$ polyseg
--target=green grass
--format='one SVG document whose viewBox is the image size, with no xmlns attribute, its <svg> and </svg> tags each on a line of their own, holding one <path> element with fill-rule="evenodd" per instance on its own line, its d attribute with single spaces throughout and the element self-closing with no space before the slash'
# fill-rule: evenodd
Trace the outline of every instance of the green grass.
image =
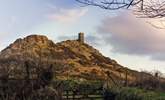
<svg viewBox="0 0 165 100">
<path fill-rule="evenodd" d="M 124 87 L 122 88 L 112 88 L 108 90 L 110 94 L 111 93 L 115 94 L 115 96 L 116 100 L 165 100 L 165 93 L 150 91 L 145 90 L 136 88 Z"/>
</svg>

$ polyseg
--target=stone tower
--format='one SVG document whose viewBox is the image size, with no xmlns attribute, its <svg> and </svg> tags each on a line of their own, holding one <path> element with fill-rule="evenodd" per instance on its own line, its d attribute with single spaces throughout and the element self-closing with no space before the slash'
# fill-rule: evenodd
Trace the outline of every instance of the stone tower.
<svg viewBox="0 0 165 100">
<path fill-rule="evenodd" d="M 81 31 L 78 35 L 78 40 L 80 43 L 84 43 L 84 33 L 82 32 Z"/>
</svg>

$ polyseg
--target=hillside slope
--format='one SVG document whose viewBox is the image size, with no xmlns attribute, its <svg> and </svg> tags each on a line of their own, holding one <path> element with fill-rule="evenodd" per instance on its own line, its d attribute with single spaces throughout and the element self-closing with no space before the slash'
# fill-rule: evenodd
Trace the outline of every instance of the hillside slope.
<svg viewBox="0 0 165 100">
<path fill-rule="evenodd" d="M 126 71 L 127 71 L 129 80 L 135 80 L 135 78 L 138 73 L 138 72 L 131 70 L 128 69 L 117 63 L 116 61 L 104 56 L 97 50 L 90 46 L 86 43 L 82 43 L 77 40 L 70 40 L 64 41 L 57 43 L 55 43 L 47 38 L 46 36 L 38 35 L 31 35 L 21 39 L 17 39 L 16 41 L 0 52 L 0 70 L 1 76 L 7 73 L 8 74 L 10 78 L 24 78 L 26 74 L 25 72 L 26 68 L 25 67 L 25 62 L 28 61 L 30 65 L 31 71 L 30 70 L 31 76 L 33 79 L 37 70 L 46 68 L 52 64 L 54 69 L 54 71 L 56 78 L 61 79 L 66 79 L 71 78 L 79 80 L 103 80 L 107 79 L 107 76 L 106 71 L 110 72 L 111 76 L 116 79 L 124 79 L 126 75 Z"/>
</svg>

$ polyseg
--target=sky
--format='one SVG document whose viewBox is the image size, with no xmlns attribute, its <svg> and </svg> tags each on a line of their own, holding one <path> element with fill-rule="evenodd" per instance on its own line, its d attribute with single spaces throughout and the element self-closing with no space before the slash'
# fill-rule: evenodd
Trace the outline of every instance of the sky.
<svg viewBox="0 0 165 100">
<path fill-rule="evenodd" d="M 102 54 L 115 60 L 122 65 L 129 68 L 140 71 L 149 71 L 158 70 L 165 74 L 165 45 L 164 47 L 165 39 L 165 29 L 160 29 L 153 27 L 153 25 L 162 26 L 162 23 L 156 19 L 147 19 L 139 18 L 135 15 L 129 10 L 111 11 L 89 6 L 85 7 L 74 0 L 0 0 L 0 50 L 2 50 L 17 39 L 25 37 L 32 34 L 38 34 L 45 35 L 56 43 L 63 40 L 72 39 L 76 39 L 79 32 L 84 32 L 86 41 L 88 43 L 100 51 Z"/>
</svg>

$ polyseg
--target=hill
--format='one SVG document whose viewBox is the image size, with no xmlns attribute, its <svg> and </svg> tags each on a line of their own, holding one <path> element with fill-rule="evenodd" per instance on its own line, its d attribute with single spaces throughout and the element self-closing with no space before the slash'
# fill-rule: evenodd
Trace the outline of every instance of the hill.
<svg viewBox="0 0 165 100">
<path fill-rule="evenodd" d="M 16 41 L 0 52 L 0 77 L 7 73 L 10 78 L 23 79 L 26 75 L 25 70 L 26 72 L 25 62 L 29 62 L 30 68 L 31 78 L 35 78 L 36 76 L 36 72 L 42 69 L 46 68 L 51 65 L 53 65 L 54 73 L 55 73 L 55 77 L 59 79 L 65 80 L 69 78 L 80 80 L 106 80 L 108 77 L 107 72 L 109 72 L 111 76 L 112 77 L 117 80 L 123 80 L 127 77 L 128 80 L 132 81 L 136 79 L 136 77 L 139 73 L 139 72 L 132 70 L 129 69 L 119 64 L 114 60 L 104 56 L 97 50 L 91 46 L 86 43 L 84 43 L 83 37 L 79 36 L 80 37 L 76 40 L 68 40 L 57 43 L 55 43 L 47 38 L 46 36 L 40 35 L 31 35 L 21 39 L 17 39 Z"/>
</svg>

